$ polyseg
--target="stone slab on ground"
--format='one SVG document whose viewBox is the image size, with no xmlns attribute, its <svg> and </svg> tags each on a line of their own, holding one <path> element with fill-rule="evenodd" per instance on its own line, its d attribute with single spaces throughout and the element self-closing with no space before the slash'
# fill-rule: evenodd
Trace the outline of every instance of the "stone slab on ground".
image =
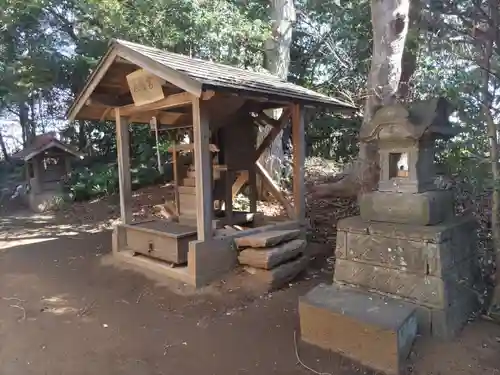
<svg viewBox="0 0 500 375">
<path fill-rule="evenodd" d="M 292 240 L 298 238 L 301 234 L 300 228 L 295 230 L 275 230 L 258 233 L 252 235 L 236 238 L 235 241 L 237 248 L 243 248 L 250 247 L 257 248 L 270 247 L 275 246 L 283 242 Z"/>
<path fill-rule="evenodd" d="M 246 271 L 255 276 L 256 280 L 264 285 L 269 290 L 273 290 L 281 288 L 298 276 L 307 266 L 309 259 L 306 255 L 283 264 L 270 270 L 264 270 L 251 267 L 245 267 Z"/>
<path fill-rule="evenodd" d="M 307 244 L 305 240 L 298 239 L 283 243 L 275 247 L 263 248 L 247 248 L 241 251 L 238 257 L 239 263 L 257 268 L 268 270 L 273 268 L 291 259 L 295 258 L 303 252 Z"/>
<path fill-rule="evenodd" d="M 399 374 L 408 356 L 417 333 L 417 321 L 415 308 L 401 301 L 363 292 L 353 288 L 336 284 L 329 286 L 321 284 L 299 299 L 299 311 L 302 341 L 336 352 L 371 368 L 390 374 Z"/>
</svg>

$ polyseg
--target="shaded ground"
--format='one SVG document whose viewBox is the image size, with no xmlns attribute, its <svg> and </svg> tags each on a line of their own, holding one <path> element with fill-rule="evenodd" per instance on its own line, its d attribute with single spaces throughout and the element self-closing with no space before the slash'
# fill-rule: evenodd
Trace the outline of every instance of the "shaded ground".
<svg viewBox="0 0 500 375">
<path fill-rule="evenodd" d="M 132 271 L 113 266 L 108 255 L 111 247 L 108 214 L 114 209 L 109 203 L 95 202 L 99 209 L 90 212 L 83 205 L 81 211 L 55 218 L 45 215 L 4 214 L 0 219 L 0 371 L 1 375 L 62 374 L 150 375 L 165 374 L 266 374 L 298 375 L 312 373 L 298 364 L 293 332 L 298 331 L 297 298 L 319 282 L 331 280 L 331 265 L 319 258 L 303 278 L 284 290 L 260 297 L 246 287 L 250 281 L 246 276 L 236 273 L 217 285 L 197 291 L 180 284 L 159 282 Z M 500 327 L 481 320 L 466 327 L 460 339 L 452 343 L 425 342 L 421 339 L 412 357 L 411 372 L 418 374 L 498 374 L 500 366 Z M 351 363 L 327 352 L 299 343 L 298 348 L 303 362 L 323 374 L 348 375 L 367 372 Z"/>
</svg>

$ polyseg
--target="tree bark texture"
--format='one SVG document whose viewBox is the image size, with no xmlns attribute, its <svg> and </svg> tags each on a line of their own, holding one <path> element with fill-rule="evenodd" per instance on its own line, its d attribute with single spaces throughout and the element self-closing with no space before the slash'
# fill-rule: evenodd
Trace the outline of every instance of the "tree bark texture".
<svg viewBox="0 0 500 375">
<path fill-rule="evenodd" d="M 9 156 L 6 147 L 4 139 L 2 134 L 0 130 L 0 148 L 2 152 L 4 161 L 10 162 L 9 161 Z"/>
<path fill-rule="evenodd" d="M 364 117 L 360 131 L 361 135 L 368 128 L 377 109 L 385 105 L 393 104 L 396 100 L 402 69 L 402 60 L 406 37 L 408 32 L 410 0 L 371 0 L 371 13 L 373 33 L 373 50 L 371 68 L 367 83 L 367 96 L 364 109 Z M 379 173 L 377 148 L 375 144 L 365 142 L 361 139 L 359 153 L 357 158 L 352 165 L 348 168 L 337 182 L 317 186 L 313 192 L 317 196 L 347 196 L 354 197 L 361 193 L 372 190 L 377 187 Z"/>
<path fill-rule="evenodd" d="M 292 42 L 293 26 L 296 20 L 296 12 L 293 0 L 271 0 L 271 10 L 272 34 L 265 44 L 265 68 L 275 75 L 286 80 L 288 75 L 290 63 L 290 50 Z M 283 141 L 283 132 L 280 132 L 271 145 L 262 155 L 259 160 L 264 167 L 279 185 L 281 176 L 282 162 L 284 160 Z M 268 125 L 259 130 L 258 139 L 259 144 L 268 134 L 271 129 Z M 267 113 L 270 116 L 278 120 L 281 115 L 282 110 L 274 110 Z"/>
</svg>

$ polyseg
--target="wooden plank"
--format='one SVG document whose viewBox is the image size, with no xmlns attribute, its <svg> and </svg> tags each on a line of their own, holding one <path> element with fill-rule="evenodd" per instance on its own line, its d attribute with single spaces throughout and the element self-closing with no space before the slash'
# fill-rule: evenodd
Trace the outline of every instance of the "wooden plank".
<svg viewBox="0 0 500 375">
<path fill-rule="evenodd" d="M 130 149 L 129 139 L 128 118 L 122 117 L 119 110 L 115 110 L 116 120 L 117 157 L 118 163 L 119 181 L 120 203 L 121 220 L 123 224 L 128 224 L 132 222 L 132 209 L 131 205 L 132 197 L 129 147 Z"/>
<path fill-rule="evenodd" d="M 304 167 L 305 163 L 305 137 L 304 114 L 303 108 L 299 105 L 295 104 L 292 111 L 292 131 L 293 153 L 293 187 L 294 205 L 295 219 L 302 223 L 305 222 L 305 197 L 306 193 L 305 186 L 305 171 Z"/>
<path fill-rule="evenodd" d="M 133 104 L 120 107 L 120 112 L 122 116 L 129 116 L 136 113 L 153 111 L 179 107 L 191 104 L 192 100 L 192 94 L 185 92 L 177 94 L 172 94 L 165 98 L 154 102 L 141 105 L 137 106 Z"/>
<path fill-rule="evenodd" d="M 170 152 L 172 152 L 174 146 L 178 152 L 192 151 L 195 147 L 194 144 L 178 144 L 171 147 L 167 150 Z M 209 144 L 210 153 L 211 152 L 218 152 L 220 151 L 218 147 L 217 146 L 213 144 Z"/>
<path fill-rule="evenodd" d="M 282 193 L 281 189 L 278 187 L 272 178 L 265 169 L 260 163 L 261 162 L 256 162 L 257 172 L 264 183 L 266 188 L 282 205 L 284 207 L 288 217 L 293 218 L 294 216 L 294 210 L 290 203 Z"/>
<path fill-rule="evenodd" d="M 212 238 L 212 217 L 213 213 L 212 186 L 212 166 L 209 145 L 209 121 L 206 103 L 198 98 L 193 98 L 192 101 L 194 138 L 194 155 L 196 179 L 196 197 L 197 219 L 198 241 L 206 241 Z"/>
</svg>

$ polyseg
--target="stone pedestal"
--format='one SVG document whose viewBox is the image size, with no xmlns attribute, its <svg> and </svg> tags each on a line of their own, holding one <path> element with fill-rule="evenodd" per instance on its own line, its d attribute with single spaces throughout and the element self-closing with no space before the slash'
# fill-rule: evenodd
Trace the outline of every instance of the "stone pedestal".
<svg viewBox="0 0 500 375">
<path fill-rule="evenodd" d="M 476 244 L 474 227 L 476 222 L 472 217 L 453 218 L 434 226 L 426 226 L 364 221 L 360 215 L 342 220 L 338 223 L 338 233 L 336 251 L 335 283 L 352 285 L 364 290 L 393 297 L 413 304 L 417 309 L 420 333 L 451 339 L 460 330 L 477 306 L 477 299 L 474 289 L 479 276 L 475 248 Z"/>
</svg>

